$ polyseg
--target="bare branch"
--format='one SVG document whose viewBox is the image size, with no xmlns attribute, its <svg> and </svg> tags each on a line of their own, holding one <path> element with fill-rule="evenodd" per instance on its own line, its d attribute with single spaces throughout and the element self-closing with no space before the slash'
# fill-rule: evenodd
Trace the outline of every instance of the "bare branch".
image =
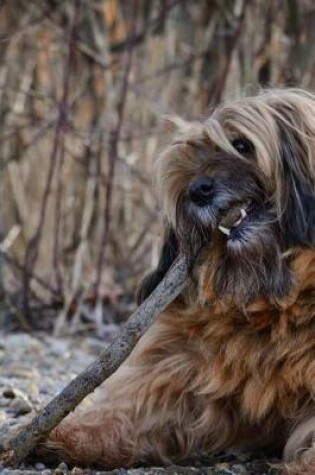
<svg viewBox="0 0 315 475">
<path fill-rule="evenodd" d="M 113 188 L 113 184 L 115 173 L 115 168 L 118 157 L 118 148 L 124 116 L 125 106 L 128 92 L 129 76 L 131 70 L 133 47 L 134 46 L 131 41 L 127 46 L 125 68 L 119 97 L 117 105 L 117 118 L 110 131 L 109 146 L 109 166 L 107 183 L 106 188 L 106 198 L 104 214 L 104 226 L 102 235 L 100 252 L 97 269 L 97 274 L 95 288 L 96 297 L 98 297 L 101 280 L 101 276 L 104 262 L 106 249 L 108 244 L 109 233 L 111 217 L 111 209 Z M 134 31 L 135 27 L 138 4 L 137 0 L 135 0 L 133 6 L 132 11 L 133 15 L 132 28 Z"/>
<path fill-rule="evenodd" d="M 62 98 L 60 104 L 60 112 L 58 124 L 56 131 L 55 140 L 57 143 L 56 155 L 57 153 L 56 174 L 57 183 L 55 213 L 55 229 L 53 255 L 53 265 L 57 287 L 60 293 L 62 293 L 62 275 L 60 267 L 60 239 L 61 217 L 62 191 L 62 171 L 65 158 L 65 135 L 68 126 L 69 104 L 70 81 L 74 59 L 74 45 L 77 29 L 80 10 L 78 1 L 76 1 L 73 6 L 72 16 L 70 26 L 70 30 L 68 48 L 64 66 L 63 91 Z"/>
<path fill-rule="evenodd" d="M 236 13 L 235 21 L 235 25 L 230 39 L 224 64 L 220 75 L 219 75 L 217 83 L 212 95 L 211 99 L 213 104 L 220 102 L 227 82 L 229 72 L 231 65 L 233 54 L 237 47 L 239 42 L 244 24 L 246 11 L 248 4 L 245 0 L 240 0 L 239 5 L 239 12 Z"/>
<path fill-rule="evenodd" d="M 152 294 L 137 310 L 130 318 L 123 328 L 115 341 L 87 368 L 79 375 L 57 396 L 16 436 L 5 442 L 6 451 L 1 454 L 0 460 L 7 464 L 16 466 L 33 450 L 40 440 L 44 439 L 81 401 L 106 379 L 113 374 L 129 355 L 142 335 L 149 328 L 160 313 L 176 298 L 186 285 L 187 273 L 187 267 L 185 258 L 180 258 Z"/>
<path fill-rule="evenodd" d="M 26 315 L 28 314 L 29 306 L 29 292 L 32 272 L 35 266 L 38 257 L 39 245 L 41 239 L 49 196 L 56 166 L 62 159 L 57 160 L 62 146 L 67 120 L 67 109 L 69 90 L 69 82 L 70 66 L 68 66 L 64 79 L 63 95 L 60 102 L 58 118 L 56 122 L 56 126 L 54 139 L 50 158 L 50 162 L 46 184 L 41 205 L 39 220 L 36 231 L 28 244 L 25 255 L 25 268 L 23 278 L 23 308 Z M 71 31 L 69 46 L 69 57 L 72 57 L 72 42 L 71 38 L 75 35 L 78 11 L 78 2 L 76 2 Z M 55 238 L 54 255 L 54 264 L 56 264 L 56 240 Z M 58 212 L 59 202 L 57 199 L 57 220 L 58 218 Z M 59 234 L 59 230 L 57 226 L 57 234 Z M 57 269 L 57 276 L 60 274 Z M 57 277 L 57 283 L 59 283 Z"/>
</svg>

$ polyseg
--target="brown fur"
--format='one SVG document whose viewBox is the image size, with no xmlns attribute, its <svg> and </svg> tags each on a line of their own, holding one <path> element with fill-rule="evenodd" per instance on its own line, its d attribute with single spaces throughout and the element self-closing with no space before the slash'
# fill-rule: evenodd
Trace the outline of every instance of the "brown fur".
<svg viewBox="0 0 315 475">
<path fill-rule="evenodd" d="M 188 290 L 172 304 L 144 336 L 125 364 L 100 388 L 85 407 L 79 408 L 55 429 L 43 446 L 73 463 L 111 468 L 146 463 L 163 463 L 178 462 L 201 450 L 216 451 L 232 446 L 243 448 L 285 449 L 285 473 L 292 475 L 306 475 L 315 473 L 315 346 L 315 251 L 313 237 L 314 212 L 305 199 L 314 199 L 315 165 L 314 150 L 315 128 L 315 98 L 308 93 L 289 91 L 268 91 L 258 96 L 222 106 L 204 123 L 188 124 L 178 120 L 179 130 L 174 142 L 160 158 L 157 171 L 168 227 L 179 242 L 166 254 L 171 261 L 179 251 L 186 253 L 192 268 L 191 281 Z M 249 196 L 260 208 L 248 231 L 250 239 L 230 245 L 217 229 L 221 208 L 209 208 L 209 223 L 198 223 L 195 215 L 190 214 L 186 191 L 192 181 L 207 174 L 220 182 L 228 200 L 225 209 Z M 255 147 L 255 156 L 243 158 L 231 145 L 232 138 L 240 134 L 251 140 Z M 161 260 L 157 273 L 144 282 L 143 298 L 170 267 Z M 302 217 L 293 206 L 301 206 Z"/>
</svg>

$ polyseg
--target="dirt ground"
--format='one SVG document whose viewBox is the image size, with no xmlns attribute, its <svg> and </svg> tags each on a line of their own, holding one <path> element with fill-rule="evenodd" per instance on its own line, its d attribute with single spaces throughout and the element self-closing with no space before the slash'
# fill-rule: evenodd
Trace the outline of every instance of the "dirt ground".
<svg viewBox="0 0 315 475">
<path fill-rule="evenodd" d="M 32 335 L 23 333 L 15 334 L 6 334 L 0 333 L 0 445 L 14 425 L 26 422 L 34 413 L 54 396 L 75 376 L 96 357 L 104 346 L 104 342 L 90 337 L 81 338 L 58 339 L 42 335 Z M 107 473 L 118 475 L 140 475 L 145 474 L 166 475 L 170 474 L 187 475 L 275 475 L 278 471 L 271 466 L 279 461 L 275 459 L 266 460 L 263 456 L 255 454 L 230 452 L 211 457 L 206 455 L 199 458 L 186 466 L 178 466 L 146 468 L 140 468 L 128 470 L 122 468 L 109 472 L 101 472 L 93 470 L 71 469 L 64 462 L 57 467 L 47 467 L 44 460 L 33 465 L 24 464 L 17 470 L 0 467 L 0 475 L 71 475 L 93 475 Z"/>
</svg>

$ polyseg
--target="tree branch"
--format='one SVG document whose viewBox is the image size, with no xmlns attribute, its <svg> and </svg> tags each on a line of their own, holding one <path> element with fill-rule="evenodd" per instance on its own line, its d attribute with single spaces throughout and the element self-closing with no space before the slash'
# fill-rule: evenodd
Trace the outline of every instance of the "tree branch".
<svg viewBox="0 0 315 475">
<path fill-rule="evenodd" d="M 179 294 L 185 288 L 187 277 L 187 268 L 186 261 L 183 257 L 178 260 L 159 285 L 149 297 L 130 318 L 121 331 L 117 338 L 96 360 L 65 387 L 62 392 L 58 395 L 25 427 L 15 436 L 4 443 L 5 450 L 0 457 L 0 461 L 8 465 L 16 466 L 35 448 L 38 442 L 46 437 L 80 402 L 106 379 L 113 374 L 129 355 L 140 338 L 151 325 L 157 317 Z"/>
</svg>

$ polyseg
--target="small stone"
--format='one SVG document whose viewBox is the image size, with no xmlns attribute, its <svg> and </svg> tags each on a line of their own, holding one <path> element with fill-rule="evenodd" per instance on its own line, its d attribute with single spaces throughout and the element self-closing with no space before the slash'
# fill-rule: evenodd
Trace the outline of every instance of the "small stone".
<svg viewBox="0 0 315 475">
<path fill-rule="evenodd" d="M 226 463 L 222 462 L 224 463 L 219 463 L 215 464 L 215 468 L 221 470 L 225 470 L 229 469 L 229 465 L 230 464 Z"/>
<path fill-rule="evenodd" d="M 52 340 L 48 348 L 49 353 L 54 356 L 61 356 L 66 359 L 69 358 L 70 354 L 69 350 L 69 346 L 67 342 L 62 340 Z"/>
<path fill-rule="evenodd" d="M 245 466 L 240 464 L 233 464 L 231 468 L 232 468 L 233 471 L 235 471 L 236 475 L 243 475 L 247 473 L 247 470 Z"/>
<path fill-rule="evenodd" d="M 27 398 L 27 396 L 25 392 L 24 392 L 20 389 L 13 387 L 7 387 L 2 390 L 2 397 L 7 399 L 10 400 L 14 399 L 18 397 L 23 399 Z"/>
<path fill-rule="evenodd" d="M 13 399 L 17 396 L 16 395 L 15 391 L 11 388 L 5 388 L 2 392 L 3 397 L 9 399 Z"/>
<path fill-rule="evenodd" d="M 73 475 L 84 475 L 84 472 L 82 468 L 78 467 L 74 467 L 71 471 L 70 474 Z"/>
<path fill-rule="evenodd" d="M 10 405 L 10 409 L 14 411 L 15 415 L 19 416 L 20 415 L 24 415 L 30 413 L 33 409 L 31 404 L 27 399 L 21 398 L 17 398 L 13 400 L 12 401 Z"/>
<path fill-rule="evenodd" d="M 0 407 L 7 407 L 10 403 L 10 402 L 7 398 L 3 397 L 0 397 Z"/>
<path fill-rule="evenodd" d="M 4 411 L 0 411 L 0 422 L 2 422 L 6 420 L 7 418 L 7 416 L 5 412 Z"/>
<path fill-rule="evenodd" d="M 60 463 L 54 472 L 54 475 L 65 475 L 69 473 L 69 469 L 66 463 L 65 462 L 61 462 L 63 463 Z"/>
<path fill-rule="evenodd" d="M 35 465 L 35 469 L 38 470 L 45 470 L 46 468 L 45 464 L 41 463 L 36 463 Z"/>
</svg>

